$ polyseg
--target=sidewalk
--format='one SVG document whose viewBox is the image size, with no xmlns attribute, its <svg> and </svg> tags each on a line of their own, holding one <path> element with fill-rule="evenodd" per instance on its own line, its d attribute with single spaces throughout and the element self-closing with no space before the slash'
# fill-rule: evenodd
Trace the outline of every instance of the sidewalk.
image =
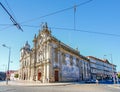
<svg viewBox="0 0 120 92">
<path fill-rule="evenodd" d="M 36 81 L 38 82 L 30 81 L 26 81 L 18 80 L 16 81 L 8 81 L 8 85 L 12 85 L 15 86 L 13 85 L 17 86 L 15 85 L 24 86 L 37 86 L 35 85 L 40 86 L 62 86 L 71 85 L 75 83 L 43 83 Z M 0 85 L 6 85 L 6 81 L 2 81 L 1 83 L 0 81 Z"/>
<path fill-rule="evenodd" d="M 113 84 L 111 85 L 107 85 L 110 87 L 120 89 L 120 84 Z"/>
</svg>

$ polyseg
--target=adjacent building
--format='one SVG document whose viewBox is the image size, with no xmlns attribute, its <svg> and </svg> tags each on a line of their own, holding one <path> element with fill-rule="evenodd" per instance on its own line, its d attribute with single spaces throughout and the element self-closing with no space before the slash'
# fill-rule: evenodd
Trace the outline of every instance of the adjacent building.
<svg viewBox="0 0 120 92">
<path fill-rule="evenodd" d="M 88 58 L 80 54 L 81 53 L 77 50 L 79 49 L 74 49 L 67 45 L 62 42 L 53 36 L 52 35 L 50 30 L 48 29 L 47 24 L 44 24 L 42 28 L 39 32 L 38 35 L 35 35 L 33 41 L 34 46 L 31 48 L 28 42 L 21 48 L 20 53 L 20 69 L 19 78 L 23 80 L 28 80 L 39 81 L 43 83 L 49 82 L 68 81 L 78 81 L 89 80 L 91 77 L 90 66 L 90 62 Z"/>
<path fill-rule="evenodd" d="M 92 56 L 88 56 L 89 61 L 90 60 L 91 74 L 91 79 L 96 80 L 96 79 L 101 80 L 103 80 L 115 78 L 116 74 L 116 65 L 110 63 L 107 59 L 103 59 L 103 60 Z"/>
<path fill-rule="evenodd" d="M 19 80 L 19 76 L 18 78 L 19 75 L 17 70 L 10 70 L 9 73 L 10 78 L 9 79 L 13 81 L 14 80 Z"/>
</svg>

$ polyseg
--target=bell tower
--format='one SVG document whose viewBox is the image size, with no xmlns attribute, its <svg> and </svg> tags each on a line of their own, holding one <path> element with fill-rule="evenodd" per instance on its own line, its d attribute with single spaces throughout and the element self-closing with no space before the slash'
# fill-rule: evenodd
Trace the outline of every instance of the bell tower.
<svg viewBox="0 0 120 92">
<path fill-rule="evenodd" d="M 21 53 L 21 57 L 23 57 L 26 52 L 29 53 L 31 51 L 30 46 L 27 40 L 26 42 L 23 47 L 23 49 L 22 47 L 20 51 Z"/>
</svg>

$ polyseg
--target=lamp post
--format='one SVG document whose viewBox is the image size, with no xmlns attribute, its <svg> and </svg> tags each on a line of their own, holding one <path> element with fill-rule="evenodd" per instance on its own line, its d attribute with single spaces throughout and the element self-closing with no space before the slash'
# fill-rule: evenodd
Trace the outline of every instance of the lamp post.
<svg viewBox="0 0 120 92">
<path fill-rule="evenodd" d="M 106 56 L 108 55 L 104 55 L 103 58 L 105 60 L 106 60 Z"/>
<path fill-rule="evenodd" d="M 112 54 L 110 54 L 111 58 L 112 68 L 112 74 L 114 85 L 115 83 L 115 78 L 114 67 L 113 63 Z"/>
<path fill-rule="evenodd" d="M 109 54 L 110 55 L 111 67 L 112 68 L 112 71 L 111 72 L 112 72 L 113 83 L 115 84 L 115 73 L 114 73 L 114 64 L 113 64 L 113 58 L 112 58 L 112 54 Z M 104 55 L 104 57 L 108 55 Z M 105 58 L 104 59 L 105 59 Z"/>
<path fill-rule="evenodd" d="M 6 74 L 6 85 L 8 85 L 8 81 L 9 73 L 10 61 L 11 49 L 11 47 L 7 46 L 4 44 L 1 46 L 5 47 L 9 49 L 9 53 L 8 62 L 8 66 Z"/>
</svg>

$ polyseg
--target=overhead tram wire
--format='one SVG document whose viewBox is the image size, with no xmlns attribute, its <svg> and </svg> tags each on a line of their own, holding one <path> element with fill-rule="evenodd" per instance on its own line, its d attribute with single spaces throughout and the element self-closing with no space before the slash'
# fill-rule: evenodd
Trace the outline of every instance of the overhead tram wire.
<svg viewBox="0 0 120 92">
<path fill-rule="evenodd" d="M 74 6 L 73 11 L 74 9 L 73 14 L 73 20 L 74 24 L 73 22 L 74 30 L 75 32 L 76 27 L 76 4 L 74 4 Z M 69 45 L 71 45 L 71 41 L 74 39 L 71 39 L 71 33 L 69 31 L 68 36 L 69 41 L 68 39 L 69 42 Z"/>
<path fill-rule="evenodd" d="M 22 26 L 35 28 L 39 28 L 41 26 L 29 25 L 20 25 Z"/>
<path fill-rule="evenodd" d="M 2 31 L 6 29 L 10 28 L 14 26 L 13 24 L 0 24 L 0 26 L 4 26 L 4 28 L 0 29 L 0 31 Z"/>
<path fill-rule="evenodd" d="M 0 26 L 13 26 L 13 24 L 0 24 Z"/>
<path fill-rule="evenodd" d="M 1 29 L 0 30 L 1 31 L 2 31 L 9 28 L 14 27 L 10 25 L 5 27 Z"/>
<path fill-rule="evenodd" d="M 11 21 L 12 21 L 13 25 L 17 27 L 19 30 L 23 31 L 23 30 L 20 25 L 18 22 L 17 24 L 17 22 L 13 17 L 4 6 L 0 1 L 1 8 L 2 7 L 9 16 Z"/>
<path fill-rule="evenodd" d="M 56 11 L 42 16 L 35 18 L 22 22 L 20 23 L 22 24 L 30 22 L 37 20 L 41 18 L 47 17 L 53 15 L 66 11 L 73 9 L 74 9 L 75 6 L 72 6 L 70 7 Z M 83 2 L 76 5 L 76 8 L 80 6 L 84 5 L 91 2 L 92 1 L 94 0 L 89 0 L 84 2 Z"/>
<path fill-rule="evenodd" d="M 15 20 L 18 20 L 16 19 L 15 15 L 12 9 L 11 8 L 7 0 L 5 0 L 6 6 L 7 5 L 13 17 L 14 17 Z M 21 31 L 23 31 L 23 29 L 20 29 Z M 19 24 L 19 25 L 21 25 Z M 13 25 L 14 26 L 14 25 Z M 18 28 L 19 29 L 19 28 Z"/>
<path fill-rule="evenodd" d="M 81 32 L 93 34 L 103 35 L 116 37 L 120 37 L 120 35 L 118 34 L 106 33 L 102 32 L 90 31 L 77 29 L 72 28 L 74 29 L 70 28 L 62 28 L 58 27 L 60 28 L 56 27 L 48 27 L 51 29 L 56 29 L 61 30 L 72 31 Z M 39 28 L 41 26 L 29 25 L 20 25 L 23 26 L 36 28 Z"/>
<path fill-rule="evenodd" d="M 76 3 L 74 6 L 74 29 L 76 29 Z"/>
<path fill-rule="evenodd" d="M 9 9 L 12 14 L 12 16 L 16 19 L 15 15 L 12 9 L 11 9 L 9 4 L 7 0 L 5 0 L 5 2 Z"/>
<path fill-rule="evenodd" d="M 93 34 L 104 35 L 109 36 L 120 37 L 120 35 L 116 34 L 108 33 L 100 32 L 90 31 L 77 29 L 64 28 L 62 28 L 50 27 L 52 29 L 65 30 L 71 31 L 82 32 Z"/>
<path fill-rule="evenodd" d="M 37 20 L 38 19 L 46 17 L 59 13 L 72 9 L 76 8 L 75 7 L 76 6 L 73 6 L 71 7 L 60 10 L 57 11 L 49 14 L 47 14 L 43 16 L 26 21 L 20 23 L 23 23 L 21 24 L 25 23 Z M 14 18 L 12 16 L 2 4 L 0 1 L 0 4 L 2 7 L 7 13 L 10 17 L 10 20 L 13 22 L 14 26 L 15 26 L 22 31 L 24 30 L 22 29 L 20 24 L 18 24 Z M 76 7 L 82 6 L 83 5 L 91 2 L 92 1 L 94 0 L 88 0 L 88 1 L 80 3 L 81 4 L 77 4 Z M 6 0 L 6 2 L 7 4 L 12 13 L 13 13 L 8 4 Z"/>
</svg>

